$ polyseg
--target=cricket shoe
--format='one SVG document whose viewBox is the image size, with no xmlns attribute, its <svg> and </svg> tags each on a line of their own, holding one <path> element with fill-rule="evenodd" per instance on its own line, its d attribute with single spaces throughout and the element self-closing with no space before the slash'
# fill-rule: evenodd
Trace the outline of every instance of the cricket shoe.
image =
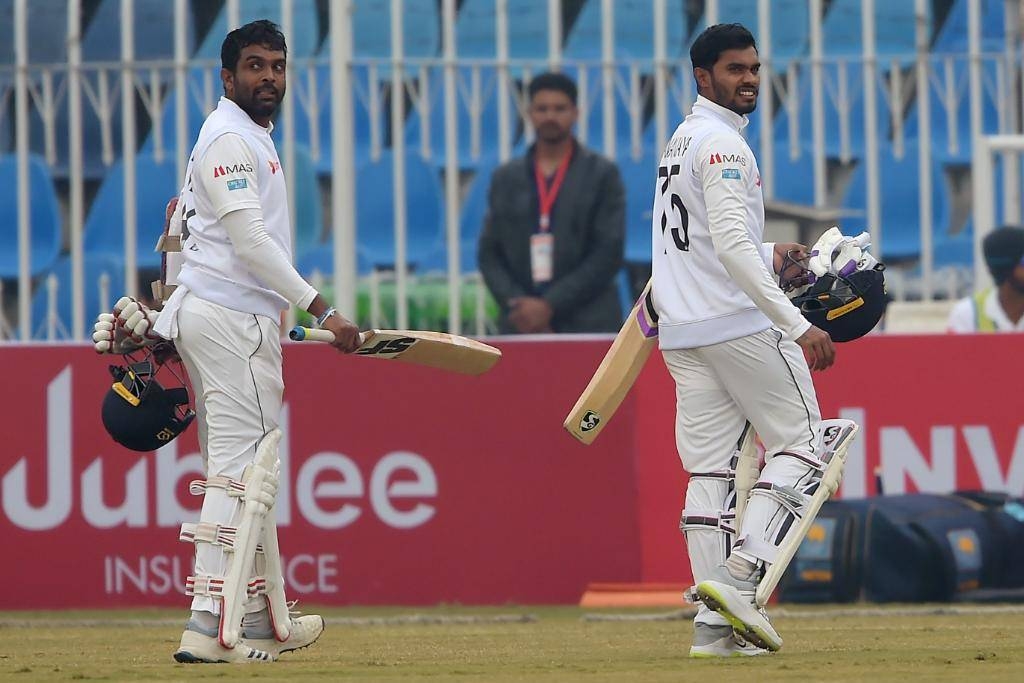
<svg viewBox="0 0 1024 683">
<path fill-rule="evenodd" d="M 289 638 L 282 642 L 277 640 L 271 635 L 264 637 L 248 637 L 243 630 L 241 642 L 254 650 L 267 652 L 276 659 L 280 654 L 305 648 L 316 642 L 322 634 L 325 628 L 324 619 L 319 615 L 307 615 L 297 616 L 293 615 L 290 620 Z"/>
<path fill-rule="evenodd" d="M 766 649 L 760 648 L 748 642 L 736 633 L 731 625 L 715 625 L 695 623 L 693 642 L 689 652 L 690 658 L 720 658 L 756 656 L 768 653 Z"/>
<path fill-rule="evenodd" d="M 276 657 L 266 651 L 253 648 L 240 642 L 234 648 L 226 648 L 221 645 L 217 637 L 186 628 L 182 635 L 181 641 L 178 649 L 173 656 L 178 663 L 263 663 L 275 661 Z"/>
<path fill-rule="evenodd" d="M 782 647 L 783 641 L 763 612 L 754 605 L 753 600 L 745 598 L 737 588 L 728 584 L 708 579 L 698 584 L 695 589 L 698 598 L 710 609 L 718 613 L 729 622 L 739 636 L 755 646 L 774 652 Z"/>
</svg>

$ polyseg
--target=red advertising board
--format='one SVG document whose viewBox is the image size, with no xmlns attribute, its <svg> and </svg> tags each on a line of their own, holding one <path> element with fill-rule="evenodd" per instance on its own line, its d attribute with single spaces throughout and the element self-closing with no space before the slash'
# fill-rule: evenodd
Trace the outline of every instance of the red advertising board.
<svg viewBox="0 0 1024 683">
<path fill-rule="evenodd" d="M 505 357 L 490 374 L 468 377 L 370 359 L 342 357 L 327 346 L 289 344 L 285 353 L 284 478 L 277 507 L 290 596 L 320 604 L 575 603 L 588 582 L 685 582 L 690 578 L 678 522 L 686 482 L 674 446 L 674 387 L 656 353 L 619 413 L 595 444 L 584 448 L 561 430 L 562 419 L 608 348 L 609 340 L 499 341 Z M 0 454 L 0 537 L 19 559 L 0 566 L 0 608 L 50 608 L 187 604 L 180 591 L 190 567 L 191 546 L 176 542 L 179 524 L 196 519 L 199 499 L 188 495 L 187 482 L 200 476 L 201 464 L 194 428 L 155 454 L 132 453 L 112 443 L 99 422 L 99 404 L 110 382 L 106 363 L 85 346 L 11 346 L 0 348 L 0 373 L 8 381 L 0 418 L 5 439 Z M 1018 397 L 1024 373 L 1016 356 L 1024 338 L 1000 335 L 983 337 L 872 337 L 840 347 L 839 363 L 815 379 L 824 416 L 846 416 L 862 423 L 862 435 L 851 453 L 842 496 L 874 495 L 876 475 L 887 493 L 983 488 L 1024 495 L 1024 422 Z"/>
</svg>

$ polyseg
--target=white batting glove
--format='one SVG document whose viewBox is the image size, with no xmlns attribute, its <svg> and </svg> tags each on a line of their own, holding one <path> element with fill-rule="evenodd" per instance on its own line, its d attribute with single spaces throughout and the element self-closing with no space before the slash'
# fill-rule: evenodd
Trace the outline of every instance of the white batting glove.
<svg viewBox="0 0 1024 683">
<path fill-rule="evenodd" d="M 854 237 L 843 236 L 837 227 L 833 226 L 822 235 L 812 247 L 808 261 L 808 268 L 819 278 L 827 274 L 845 277 L 857 271 L 872 268 L 879 262 L 865 250 L 870 246 L 870 235 L 866 231 Z"/>
<path fill-rule="evenodd" d="M 129 353 L 163 340 L 150 331 L 159 313 L 150 309 L 133 298 L 125 296 L 116 303 L 112 313 L 103 313 L 98 316 L 93 333 L 94 348 L 97 353 L 111 353 L 120 354 Z"/>
</svg>

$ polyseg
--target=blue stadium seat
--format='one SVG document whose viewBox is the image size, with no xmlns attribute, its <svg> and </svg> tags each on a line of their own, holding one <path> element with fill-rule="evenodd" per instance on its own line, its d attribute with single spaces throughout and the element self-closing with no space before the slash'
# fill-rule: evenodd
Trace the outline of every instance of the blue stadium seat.
<svg viewBox="0 0 1024 683">
<path fill-rule="evenodd" d="M 903 56 L 906 62 L 912 62 L 915 56 L 915 41 L 916 19 L 914 2 L 887 2 L 875 2 L 875 29 L 876 53 L 883 59 L 894 56 Z M 844 56 L 859 59 L 863 51 L 862 33 L 861 0 L 832 0 L 822 25 L 823 39 L 823 50 L 826 55 Z M 929 23 L 932 18 L 930 13 L 931 3 L 926 3 Z"/>
<path fill-rule="evenodd" d="M 480 89 L 481 111 L 476 120 L 480 126 L 479 147 L 475 154 L 472 147 L 472 117 L 469 110 L 471 93 L 472 69 L 463 67 L 458 70 L 456 89 L 458 93 L 456 97 L 458 136 L 458 165 L 463 168 L 474 168 L 488 158 L 497 154 L 499 147 L 498 112 L 499 100 L 499 84 L 497 70 L 491 67 L 481 67 L 480 72 Z M 445 147 L 446 143 L 445 116 L 444 71 L 439 68 L 431 68 L 430 72 L 430 145 L 432 162 L 439 166 L 445 165 Z M 422 118 L 415 109 L 409 112 L 405 131 L 407 148 L 419 150 L 422 140 Z M 511 144 L 522 127 L 513 98 L 506 88 L 510 126 L 509 135 Z"/>
<path fill-rule="evenodd" d="M 590 148 L 605 152 L 604 137 L 604 122 L 605 118 L 602 71 L 598 66 L 581 65 L 569 65 L 565 72 L 579 83 L 581 71 L 586 70 L 588 86 L 585 103 L 581 94 L 578 105 L 582 108 L 586 105 L 587 137 L 586 144 Z M 614 88 L 616 156 L 622 156 L 628 150 L 631 139 L 631 119 L 628 100 L 630 75 L 627 67 L 620 66 L 616 70 L 616 84 Z M 641 98 L 640 121 L 641 139 L 643 139 L 645 126 L 649 123 L 644 120 L 644 104 Z M 626 92 L 620 92 L 619 83 L 623 86 Z M 652 93 L 654 83 L 648 83 Z M 643 88 L 641 84 L 641 97 L 643 97 Z M 579 133 L 579 121 L 576 132 Z M 581 121 L 584 114 L 580 112 Z"/>
<path fill-rule="evenodd" d="M 774 180 L 773 196 L 777 200 L 808 206 L 814 206 L 814 167 L 811 148 L 809 144 L 801 146 L 800 153 L 797 159 L 791 159 L 788 143 L 776 143 L 774 159 Z M 759 167 L 763 167 L 765 160 L 758 158 Z"/>
<path fill-rule="evenodd" d="M 293 169 L 285 169 L 287 181 L 294 191 L 296 223 L 295 228 L 296 242 L 293 248 L 293 253 L 300 254 L 320 244 L 324 226 L 322 204 L 316 170 L 309 151 L 305 146 L 296 144 L 294 152 L 295 157 Z M 279 145 L 278 150 L 283 162 L 284 149 Z"/>
<path fill-rule="evenodd" d="M 891 146 L 885 145 L 880 151 L 880 177 L 883 260 L 917 259 L 921 253 L 919 192 L 920 180 L 917 145 L 907 144 L 902 159 L 895 159 Z M 933 230 L 935 236 L 932 240 L 938 254 L 945 250 L 942 244 L 949 238 L 948 233 L 951 207 L 941 164 L 935 162 L 930 170 L 934 190 L 932 199 Z M 861 164 L 855 171 L 842 203 L 843 208 L 865 211 L 867 207 L 865 170 Z M 874 226 L 864 226 L 870 231 Z"/>
<path fill-rule="evenodd" d="M 333 250 L 333 240 L 329 238 L 326 243 L 316 245 L 302 253 L 297 260 L 296 267 L 300 274 L 307 279 L 311 278 L 315 272 L 326 278 L 331 277 L 334 271 Z M 371 269 L 370 265 L 357 252 L 356 259 L 357 274 L 362 275 L 369 273 Z"/>
<path fill-rule="evenodd" d="M 807 0 L 772 0 L 770 9 L 771 37 L 767 36 L 760 30 L 757 17 L 757 3 L 749 0 L 718 0 L 718 19 L 720 23 L 741 23 L 751 31 L 759 45 L 767 44 L 770 39 L 773 67 L 776 73 L 783 71 L 789 62 L 807 54 L 809 46 L 809 10 Z"/>
<path fill-rule="evenodd" d="M 387 62 L 391 60 L 390 0 L 361 0 L 353 4 L 354 10 L 352 14 L 353 55 L 356 60 L 365 59 L 385 60 L 382 73 L 390 73 Z M 422 58 L 437 56 L 440 48 L 440 25 L 439 4 L 434 0 L 404 0 L 403 5 L 403 51 L 405 58 Z"/>
<path fill-rule="evenodd" d="M 394 160 L 390 151 L 386 151 L 378 161 L 365 161 L 356 168 L 356 182 L 357 247 L 360 255 L 373 267 L 393 267 L 395 254 L 393 191 L 392 173 Z M 439 175 L 436 169 L 414 152 L 405 155 L 406 178 L 407 262 L 411 267 L 422 268 L 443 246 L 443 203 Z"/>
<path fill-rule="evenodd" d="M 353 117 L 353 139 L 356 165 L 366 159 L 370 149 L 371 133 L 371 114 L 368 101 L 371 88 L 381 89 L 381 81 L 371 82 L 369 68 L 365 65 L 354 65 L 350 71 L 353 85 L 352 103 Z M 317 117 L 319 141 L 319 150 L 315 157 L 315 164 L 319 174 L 326 175 L 332 173 L 332 145 L 333 133 L 331 125 L 332 109 L 330 95 L 330 75 L 329 66 L 319 64 L 314 71 L 318 82 Z M 297 141 L 312 147 L 310 120 L 309 113 L 296 106 L 295 132 Z M 388 118 L 384 110 L 385 98 L 379 98 L 381 109 L 377 114 L 381 140 L 385 140 L 388 134 L 387 125 Z"/>
<path fill-rule="evenodd" d="M 638 161 L 623 157 L 617 162 L 626 192 L 626 225 L 625 258 L 626 262 L 650 263 L 652 255 L 652 228 L 653 204 L 657 188 L 658 166 L 659 156 L 652 150 L 648 150 L 642 159 Z"/>
<path fill-rule="evenodd" d="M 319 21 L 316 0 L 293 0 L 293 27 L 290 35 L 285 36 L 288 48 L 288 57 L 295 59 L 313 57 L 319 50 Z M 268 19 L 281 26 L 281 0 L 245 0 L 239 3 L 239 18 L 241 25 L 259 19 Z M 219 60 L 221 47 L 228 30 L 226 9 L 224 7 L 215 19 L 194 56 L 197 59 L 210 59 Z M 169 6 L 173 4 L 163 0 L 159 0 Z"/>
<path fill-rule="evenodd" d="M 155 130 L 158 126 L 161 133 L 164 153 L 173 156 L 177 153 L 176 111 L 177 103 L 177 90 L 172 80 L 168 85 L 164 94 L 164 102 L 160 118 L 151 122 L 151 128 L 139 149 L 141 153 L 153 153 L 155 146 Z M 202 93 L 204 74 L 202 68 L 193 68 L 188 71 L 186 87 L 186 133 L 185 148 L 190 151 L 197 138 L 201 126 L 210 112 L 204 110 L 203 97 Z M 215 89 L 212 104 L 215 109 L 221 93 L 219 67 L 214 81 Z"/>
<path fill-rule="evenodd" d="M 136 197 L 137 244 L 136 261 L 138 268 L 157 268 L 160 264 L 160 254 L 153 250 L 163 228 L 164 212 L 167 201 L 180 191 L 181 184 L 177 174 L 175 158 L 168 156 L 159 164 L 152 155 L 141 154 L 136 157 L 137 192 Z M 123 194 L 124 172 L 123 160 L 118 160 L 110 169 L 89 209 L 84 228 L 84 249 L 90 253 L 102 253 L 116 259 L 124 259 L 124 223 Z"/>
<path fill-rule="evenodd" d="M 934 39 L 932 46 L 932 53 L 967 53 L 969 36 L 968 29 L 968 5 L 970 0 L 954 0 L 952 7 Z M 981 52 L 1001 52 L 1005 47 L 1005 3 L 1001 0 L 981 0 Z"/>
<path fill-rule="evenodd" d="M 614 5 L 615 60 L 644 60 L 649 68 L 653 58 L 654 4 L 649 0 L 618 0 Z M 591 1 L 584 4 L 567 37 L 563 55 L 566 60 L 582 60 L 598 62 L 602 57 L 602 31 L 601 2 Z M 686 25 L 682 0 L 668 0 L 666 4 L 666 25 L 668 53 L 674 57 L 689 48 L 685 41 Z"/>
<path fill-rule="evenodd" d="M 30 275 L 35 276 L 54 262 L 61 248 L 62 238 L 61 220 L 57 196 L 48 168 L 42 158 L 31 154 L 29 162 L 30 204 Z M 18 251 L 17 157 L 13 155 L 0 155 L 0 279 L 10 279 L 19 275 Z"/>
<path fill-rule="evenodd" d="M 959 145 L 956 151 L 951 150 L 948 143 L 950 126 L 954 125 L 947 115 L 934 82 L 929 89 L 929 100 L 931 124 L 931 142 L 934 154 L 945 162 L 969 163 L 971 151 L 969 80 L 968 57 L 968 3 L 964 0 L 955 0 L 942 25 L 938 27 L 931 48 L 931 70 L 942 79 L 945 73 L 944 58 L 953 55 L 953 81 L 958 99 L 955 123 Z M 1005 26 L 1004 3 L 996 0 L 981 0 L 981 49 L 983 53 L 1002 52 L 1005 42 Z M 982 92 L 982 134 L 998 133 L 998 111 L 992 97 L 983 85 Z M 914 141 L 919 135 L 918 111 L 921 94 L 917 93 L 915 99 L 907 111 L 904 123 L 904 135 Z M 983 56 L 982 63 L 983 79 L 993 79 L 994 60 Z"/>
<path fill-rule="evenodd" d="M 81 337 L 91 337 L 93 323 L 100 312 L 107 312 L 124 292 L 123 277 L 123 262 L 107 255 L 86 253 L 83 258 L 84 266 L 84 326 L 79 332 Z M 56 305 L 57 320 L 56 339 L 72 339 L 71 262 L 69 257 L 62 257 L 41 278 L 32 299 L 32 339 L 46 339 L 49 299 L 47 280 L 50 274 L 56 275 L 58 283 Z M 100 278 L 105 274 L 109 277 L 108 301 L 100 301 Z"/>
<path fill-rule="evenodd" d="M 461 208 L 460 225 L 460 268 L 462 273 L 470 273 L 478 270 L 477 249 L 480 235 L 487 212 L 491 179 L 496 163 L 493 161 L 479 166 L 467 192 Z"/>
<path fill-rule="evenodd" d="M 532 72 L 546 69 L 545 61 L 548 55 L 548 39 L 547 0 L 509 0 L 507 4 L 509 59 L 514 60 L 526 60 L 532 63 Z M 457 53 L 462 58 L 494 59 L 496 52 L 496 0 L 465 0 L 460 7 L 457 19 L 456 31 Z M 510 66 L 510 73 L 517 77 L 523 75 L 523 63 L 515 63 Z"/>
<path fill-rule="evenodd" d="M 859 64 L 829 61 L 822 65 L 823 79 L 823 100 L 825 148 L 828 156 L 837 157 L 841 152 L 840 109 L 829 93 L 836 91 L 840 77 L 840 69 L 845 69 L 848 97 L 848 116 L 850 152 L 853 158 L 862 157 L 865 147 L 866 121 L 865 117 L 863 72 Z M 812 91 L 812 79 L 810 68 L 801 68 L 797 82 L 799 105 L 798 134 L 801 145 L 813 144 Z M 887 98 L 882 85 L 875 81 L 875 107 L 878 136 L 881 141 L 891 136 L 891 115 Z M 781 106 L 775 113 L 774 124 L 776 148 L 788 147 L 789 142 L 789 112 Z"/>
</svg>

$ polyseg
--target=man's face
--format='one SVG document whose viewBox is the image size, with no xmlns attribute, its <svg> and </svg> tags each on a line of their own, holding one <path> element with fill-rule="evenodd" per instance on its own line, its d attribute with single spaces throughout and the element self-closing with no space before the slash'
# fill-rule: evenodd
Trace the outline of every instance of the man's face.
<svg viewBox="0 0 1024 683">
<path fill-rule="evenodd" d="M 756 49 L 752 46 L 744 49 L 734 49 L 723 51 L 713 66 L 711 71 L 701 68 L 695 70 L 701 94 L 717 104 L 742 115 L 751 113 L 756 107 L 760 79 L 759 75 L 760 63 Z"/>
<path fill-rule="evenodd" d="M 221 73 L 226 96 L 233 101 L 256 121 L 265 125 L 270 119 L 280 105 L 286 90 L 285 76 L 286 60 L 284 52 L 269 49 L 262 45 L 250 45 L 243 48 L 234 72 L 223 68 Z"/>
<path fill-rule="evenodd" d="M 529 114 L 532 125 L 536 131 L 538 138 L 546 143 L 553 144 L 561 142 L 569 138 L 572 134 L 572 130 L 577 118 L 578 110 L 567 94 L 556 90 L 540 90 L 533 97 L 530 104 Z"/>
<path fill-rule="evenodd" d="M 1020 295 L 1024 295 L 1024 260 L 1022 260 L 1011 273 L 1008 281 L 1013 289 Z"/>
</svg>

